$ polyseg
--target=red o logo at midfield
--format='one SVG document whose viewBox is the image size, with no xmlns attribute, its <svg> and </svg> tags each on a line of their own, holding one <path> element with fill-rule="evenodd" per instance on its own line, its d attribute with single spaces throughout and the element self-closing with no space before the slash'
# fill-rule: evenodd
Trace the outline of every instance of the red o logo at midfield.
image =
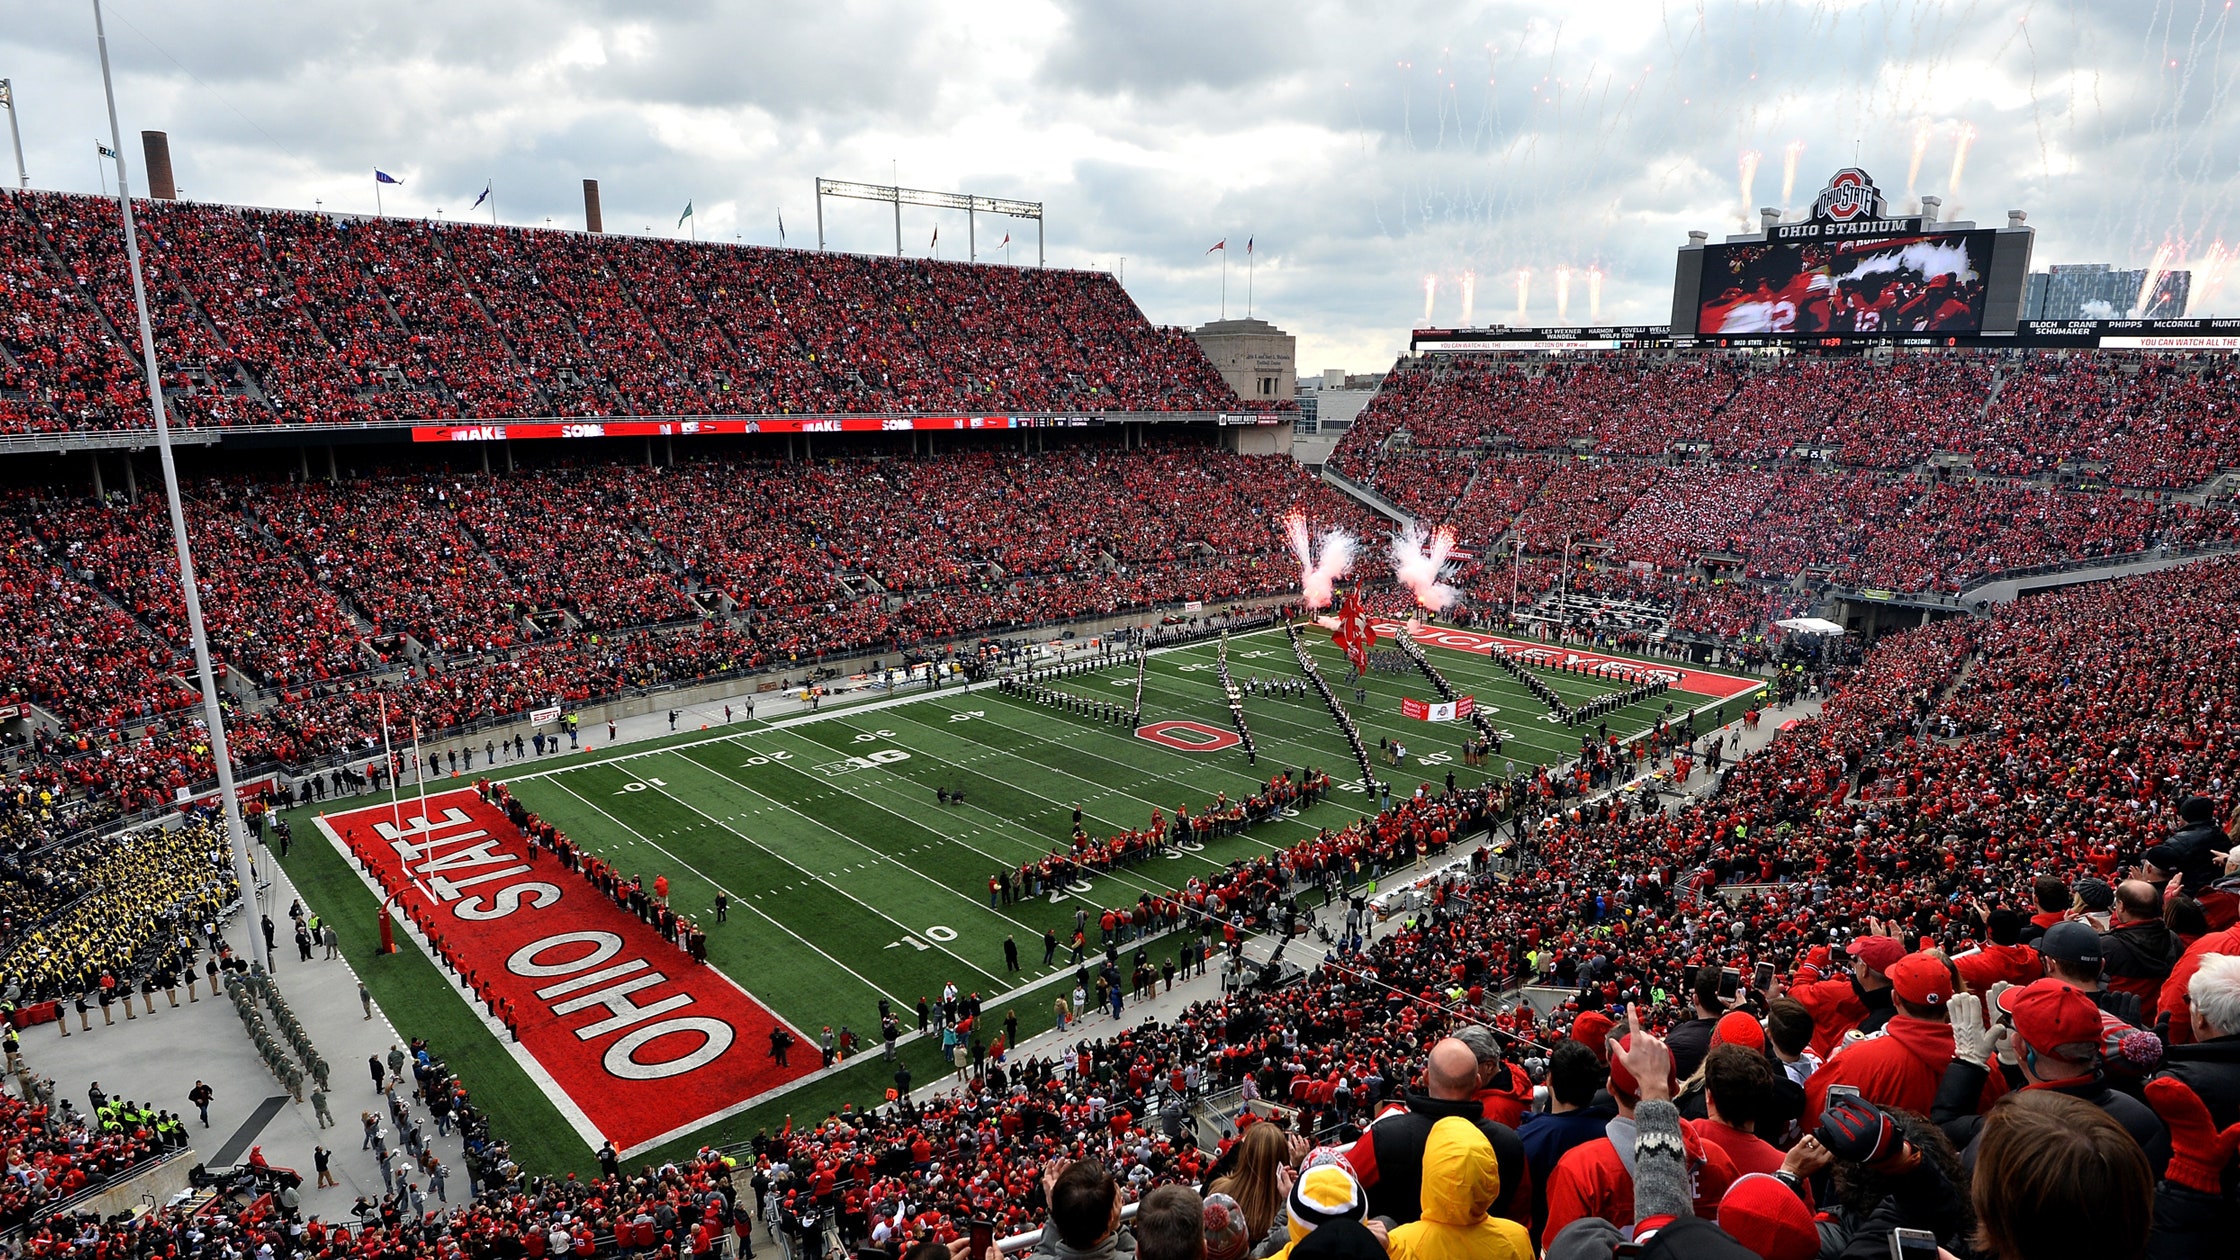
<svg viewBox="0 0 2240 1260">
<path fill-rule="evenodd" d="M 1234 732 L 1187 720 L 1167 720 L 1138 727 L 1135 733 L 1139 737 L 1178 751 L 1197 753 L 1214 752 L 1238 746 L 1243 740 Z"/>
</svg>

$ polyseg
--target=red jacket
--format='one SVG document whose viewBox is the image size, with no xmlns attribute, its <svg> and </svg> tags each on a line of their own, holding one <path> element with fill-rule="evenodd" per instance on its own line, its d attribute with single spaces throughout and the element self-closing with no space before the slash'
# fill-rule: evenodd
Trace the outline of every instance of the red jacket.
<svg viewBox="0 0 2240 1260">
<path fill-rule="evenodd" d="M 2170 1015 L 2168 1040 L 2173 1044 L 2187 1044 L 2193 1041 L 2190 1022 L 2190 1002 L 2187 989 L 2204 956 L 2211 954 L 2240 954 L 2240 924 L 2233 927 L 2199 937 L 2182 955 L 2161 988 L 2159 1002 L 2160 1012 Z"/>
<path fill-rule="evenodd" d="M 1563 1154 L 1551 1175 L 1547 1195 L 1548 1218 L 1540 1240 L 1543 1247 L 1574 1220 L 1597 1216 L 1628 1232 L 1635 1220 L 1632 1176 L 1607 1135 L 1573 1148 Z M 1703 1122 L 1681 1120 L 1695 1192 L 1695 1214 L 1715 1222 L 1720 1201 L 1738 1174 L 1732 1161 L 1720 1147 L 1701 1136 Z"/>
<path fill-rule="evenodd" d="M 1892 1017 L 1881 1031 L 1843 1047 L 1823 1063 L 1806 1083 L 1807 1096 L 1804 1123 L 1808 1129 L 1819 1122 L 1829 1084 L 1856 1086 L 1862 1098 L 1885 1108 L 1898 1108 L 1926 1116 L 1931 1112 L 1945 1067 L 1953 1057 L 1953 1040 L 1949 1024 L 1899 1014 Z M 1992 1071 L 1986 1081 L 1983 1102 L 1986 1106 L 2004 1092 L 2004 1077 Z"/>
<path fill-rule="evenodd" d="M 1697 1131 L 1704 1139 L 1722 1149 L 1734 1164 L 1737 1176 L 1753 1173 L 1771 1174 L 1779 1170 L 1784 1161 L 1784 1153 L 1763 1139 L 1714 1120 L 1698 1123 Z"/>
<path fill-rule="evenodd" d="M 1504 1064 L 1508 1078 L 1477 1092 L 1475 1096 L 1482 1106 L 1484 1117 L 1514 1129 L 1520 1129 L 1533 1100 L 1533 1088 L 1529 1076 L 1516 1064 Z"/>
<path fill-rule="evenodd" d="M 1804 1005 L 1815 1021 L 1814 1033 L 1808 1048 L 1824 1060 L 1840 1043 L 1843 1035 L 1867 1016 L 1869 1010 L 1859 996 L 1853 978 L 1847 973 L 1836 978 L 1798 986 L 1786 994 Z"/>
<path fill-rule="evenodd" d="M 1993 984 L 2003 981 L 2013 985 L 2028 985 L 2043 975 L 2043 965 L 2037 950 L 2033 946 L 2019 944 L 2008 946 L 1986 943 L 1977 951 L 1956 957 L 1952 961 L 1962 980 L 1970 991 L 1980 995 L 1988 994 Z"/>
</svg>

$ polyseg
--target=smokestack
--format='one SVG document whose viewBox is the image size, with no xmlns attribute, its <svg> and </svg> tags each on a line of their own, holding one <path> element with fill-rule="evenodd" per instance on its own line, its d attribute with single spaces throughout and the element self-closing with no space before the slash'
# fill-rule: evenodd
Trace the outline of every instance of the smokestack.
<svg viewBox="0 0 2240 1260">
<path fill-rule="evenodd" d="M 596 179 L 584 179 L 583 184 L 586 225 L 586 231 L 600 234 L 603 230 L 598 183 Z"/>
<path fill-rule="evenodd" d="M 1769 233 L 1778 224 L 1781 212 L 1778 208 L 1770 207 L 1762 207 L 1759 211 L 1761 218 L 1761 228 Z"/>
<path fill-rule="evenodd" d="M 1940 197 L 1934 196 L 1925 196 L 1921 198 L 1922 208 L 1922 215 L 1924 226 L 1933 226 L 1938 222 L 1942 202 Z"/>
<path fill-rule="evenodd" d="M 142 131 L 148 196 L 159 201 L 176 199 L 176 190 L 167 134 L 161 131 Z"/>
</svg>

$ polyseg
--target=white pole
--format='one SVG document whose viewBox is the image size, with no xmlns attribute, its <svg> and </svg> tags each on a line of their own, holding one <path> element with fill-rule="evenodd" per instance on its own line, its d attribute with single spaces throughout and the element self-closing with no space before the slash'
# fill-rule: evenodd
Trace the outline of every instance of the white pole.
<svg viewBox="0 0 2240 1260">
<path fill-rule="evenodd" d="M 119 190 L 128 265 L 131 273 L 146 380 L 179 568 L 180 581 L 219 786 L 222 809 L 243 900 L 251 919 L 246 930 L 254 962 L 269 973 L 272 962 L 256 920 L 257 889 L 235 785 L 229 746 L 219 702 L 171 444 L 156 344 L 150 319 L 131 203 L 100 2 L 92 0 Z"/>
<path fill-rule="evenodd" d="M 1512 586 L 1511 623 L 1516 624 L 1519 599 L 1519 585 L 1521 574 L 1521 550 L 1522 544 L 1521 529 L 1512 537 Z"/>
<path fill-rule="evenodd" d="M 29 184 L 27 171 L 25 167 L 16 107 L 13 96 L 12 80 L 0 78 L 0 100 L 4 100 L 8 110 L 14 155 L 19 175 L 19 184 L 27 189 Z"/>
<path fill-rule="evenodd" d="M 401 821 L 401 804 L 399 798 L 400 776 L 392 748 L 386 714 L 386 693 L 380 696 L 380 718 L 384 755 L 383 769 L 391 780 L 392 814 L 392 828 L 401 836 L 403 832 Z"/>
<path fill-rule="evenodd" d="M 413 722 L 413 751 L 421 812 L 419 830 L 425 832 L 431 828 L 427 811 L 426 774 L 426 764 L 422 759 L 420 737 L 416 718 Z"/>
<path fill-rule="evenodd" d="M 382 205 L 381 186 L 381 182 L 377 176 L 374 181 L 377 201 L 377 217 L 386 217 Z"/>
</svg>

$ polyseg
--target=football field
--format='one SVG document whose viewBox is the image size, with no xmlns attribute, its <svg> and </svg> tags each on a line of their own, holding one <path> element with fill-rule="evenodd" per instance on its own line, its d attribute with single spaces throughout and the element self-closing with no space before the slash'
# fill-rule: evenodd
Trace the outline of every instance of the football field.
<svg viewBox="0 0 2240 1260">
<path fill-rule="evenodd" d="M 1069 941 L 1078 911 L 1088 910 L 1091 959 L 1100 951 L 1097 915 L 1241 859 L 1267 854 L 1375 811 L 1341 734 L 1317 694 L 1247 694 L 1243 711 L 1259 752 L 1256 766 L 1234 745 L 1211 641 L 1152 653 L 1144 675 L 1142 730 L 1004 693 L 992 684 L 919 692 L 541 763 L 503 780 L 520 804 L 627 879 L 665 879 L 671 908 L 706 931 L 707 975 L 673 995 L 669 1028 L 650 1015 L 605 1055 L 605 1073 L 559 1061 L 602 1053 L 582 1011 L 601 1006 L 600 1037 L 625 1028 L 667 991 L 644 978 L 684 974 L 682 956 L 654 937 L 626 995 L 586 1002 L 626 983 L 638 921 L 542 859 L 453 842 L 497 833 L 468 816 L 484 805 L 457 791 L 454 818 L 394 832 L 386 806 L 325 817 L 325 830 L 362 859 L 356 872 L 328 852 L 295 872 L 300 883 L 338 896 L 377 887 L 417 913 L 414 946 L 441 935 L 465 971 L 529 986 L 503 992 L 519 1039 L 488 1061 L 493 1113 L 564 1122 L 581 1146 L 557 1142 L 558 1166 L 579 1167 L 602 1135 L 631 1151 L 741 1137 L 782 1114 L 819 1115 L 842 1100 L 877 1102 L 891 1080 L 876 1050 L 882 998 L 911 1031 L 919 998 L 938 1002 L 946 984 L 984 999 L 987 1041 L 1014 1012 L 1023 1038 L 1053 1026 L 1053 997 L 1071 992 L 1076 972 L 1065 947 L 1045 963 L 1044 932 Z M 1369 673 L 1356 704 L 1341 655 L 1321 630 L 1305 640 L 1374 753 L 1382 736 L 1408 745 L 1407 765 L 1375 764 L 1397 797 L 1453 774 L 1460 788 L 1573 756 L 1583 729 L 1557 725 L 1534 696 L 1485 657 L 1485 636 L 1434 630 L 1418 637 L 1433 664 L 1510 738 L 1483 769 L 1462 764 L 1465 725 L 1402 718 L 1401 698 L 1437 699 L 1421 674 Z M 1095 838 L 1257 791 L 1278 771 L 1326 770 L 1340 787 L 1323 802 L 1139 865 L 1091 875 L 1042 897 L 991 905 L 989 876 L 1067 847 L 1075 808 Z M 1609 716 L 1609 729 L 1626 735 L 1707 704 L 1699 730 L 1740 713 L 1754 681 L 1642 662 L 1674 679 L 1674 690 Z M 1240 634 L 1228 642 L 1230 672 L 1238 685 L 1302 678 L 1283 631 Z M 1133 662 L 1060 671 L 1049 689 L 1127 707 L 1137 684 Z M 859 1067 L 809 1079 L 825 1027 L 860 1037 Z M 1555 670 L 1540 671 L 1573 706 L 1629 684 Z M 514 919 L 499 923 L 510 879 L 543 881 L 565 904 L 543 908 L 534 892 L 513 896 Z M 923 1039 L 905 1049 L 920 1082 L 939 1073 L 938 1048 Z M 780 1025 L 800 1040 L 783 1069 L 771 1060 L 766 1037 Z M 645 1102 L 618 1102 L 616 1075 L 651 1081 Z M 1182 938 L 1142 942 L 1154 966 L 1176 956 Z M 449 907 L 480 904 L 475 924 L 461 927 Z M 1017 943 L 1018 969 L 1006 965 L 1005 938 Z M 533 1091 L 559 1109 L 540 1118 Z"/>
</svg>

